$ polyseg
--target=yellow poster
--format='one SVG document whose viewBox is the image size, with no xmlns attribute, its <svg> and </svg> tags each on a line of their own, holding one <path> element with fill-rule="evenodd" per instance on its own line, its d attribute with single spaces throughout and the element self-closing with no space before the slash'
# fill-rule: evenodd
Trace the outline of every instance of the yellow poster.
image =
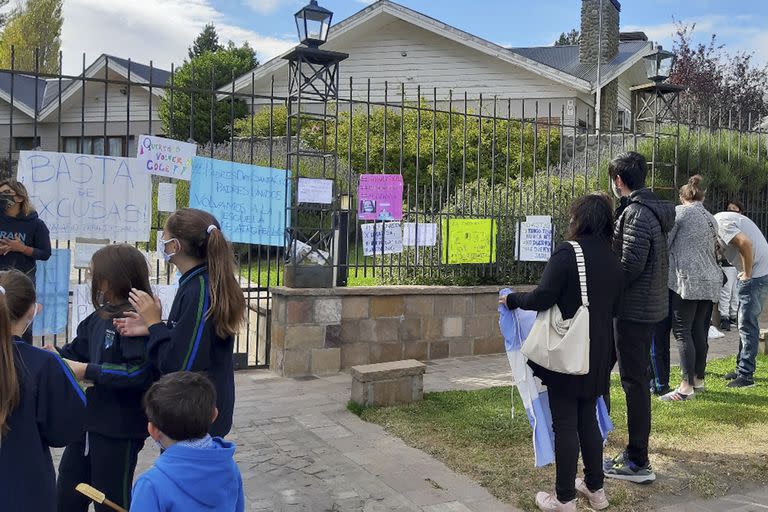
<svg viewBox="0 0 768 512">
<path fill-rule="evenodd" d="M 496 259 L 496 247 L 497 227 L 493 219 L 450 219 L 442 222 L 442 264 L 480 263 L 494 263 Z"/>
</svg>

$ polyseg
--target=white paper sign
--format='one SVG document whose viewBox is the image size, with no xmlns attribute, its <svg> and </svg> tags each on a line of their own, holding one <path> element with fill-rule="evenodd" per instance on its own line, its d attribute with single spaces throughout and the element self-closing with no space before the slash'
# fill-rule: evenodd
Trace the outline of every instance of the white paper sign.
<svg viewBox="0 0 768 512">
<path fill-rule="evenodd" d="M 403 249 L 403 245 L 402 230 L 400 222 L 376 222 L 361 224 L 363 240 L 363 250 L 365 256 L 402 253 Z"/>
<path fill-rule="evenodd" d="M 176 184 L 172 183 L 158 183 L 158 211 L 167 212 L 175 212 L 177 208 L 176 204 Z"/>
<path fill-rule="evenodd" d="M 331 204 L 333 200 L 333 181 L 325 179 L 299 178 L 298 183 L 298 203 L 305 203 Z"/>
<path fill-rule="evenodd" d="M 436 244 L 437 230 L 437 224 L 433 223 L 418 223 L 418 227 L 416 223 L 407 222 L 403 224 L 403 245 L 412 247 L 415 246 L 433 246 Z"/>
<path fill-rule="evenodd" d="M 196 155 L 197 145 L 189 143 L 148 135 L 140 135 L 137 150 L 137 160 L 140 169 L 146 173 L 189 181 L 191 177 L 193 160 Z"/>
<path fill-rule="evenodd" d="M 74 252 L 74 268 L 89 268 L 93 254 L 105 246 L 105 244 L 96 243 L 80 242 L 79 241 L 75 243 Z"/>
<path fill-rule="evenodd" d="M 535 261 L 544 262 L 548 261 L 552 250 L 552 228 L 550 216 L 528 216 L 525 222 L 521 222 L 518 233 L 518 244 L 517 248 L 519 261 Z"/>
<path fill-rule="evenodd" d="M 149 240 L 151 217 L 151 179 L 149 174 L 138 171 L 136 159 L 95 155 L 88 155 L 35 151 L 21 151 L 18 164 L 18 179 L 27 187 L 32 202 L 40 217 L 47 224 L 52 240 L 73 240 L 77 237 L 132 242 Z"/>
<path fill-rule="evenodd" d="M 77 326 L 91 314 L 95 311 L 91 298 L 91 284 L 76 284 L 73 289 L 72 313 L 70 317 L 70 342 L 74 339 L 76 335 Z M 178 289 L 178 285 L 155 285 L 151 285 L 154 295 L 160 299 L 162 306 L 162 319 L 167 320 L 176 293 Z"/>
</svg>

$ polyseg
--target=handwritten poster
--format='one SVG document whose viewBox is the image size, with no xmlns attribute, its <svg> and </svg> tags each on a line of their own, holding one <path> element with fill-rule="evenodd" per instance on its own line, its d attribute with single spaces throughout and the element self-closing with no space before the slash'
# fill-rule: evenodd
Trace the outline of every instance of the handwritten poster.
<svg viewBox="0 0 768 512">
<path fill-rule="evenodd" d="M 190 207 L 207 211 L 216 217 L 221 224 L 224 234 L 233 242 L 285 247 L 285 230 L 290 221 L 287 200 L 290 196 L 289 172 L 285 170 L 270 168 L 200 157 L 195 157 L 193 165 L 193 174 L 190 193 Z"/>
<path fill-rule="evenodd" d="M 33 325 L 33 336 L 60 334 L 66 330 L 68 314 L 69 292 L 70 251 L 66 249 L 53 249 L 50 258 L 46 261 L 36 261 L 36 288 L 37 302 L 42 305 L 42 309 L 35 318 Z"/>
<path fill-rule="evenodd" d="M 326 179 L 298 178 L 298 203 L 332 204 L 333 200 L 333 181 Z"/>
<path fill-rule="evenodd" d="M 550 216 L 528 216 L 525 222 L 520 222 L 518 231 L 517 258 L 520 261 L 535 261 L 544 262 L 548 261 L 551 255 L 552 247 L 552 225 Z"/>
<path fill-rule="evenodd" d="M 420 247 L 433 246 L 436 244 L 437 234 L 437 224 L 433 223 L 415 223 L 407 222 L 403 224 L 403 245 L 413 247 Z"/>
<path fill-rule="evenodd" d="M 89 268 L 93 254 L 105 246 L 103 243 L 94 243 L 77 241 L 74 246 L 74 268 Z"/>
<path fill-rule="evenodd" d="M 362 174 L 359 179 L 358 196 L 358 217 L 362 220 L 402 220 L 403 191 L 403 180 L 400 174 Z"/>
<path fill-rule="evenodd" d="M 78 284 L 73 287 L 72 312 L 69 331 L 70 335 L 70 341 L 74 339 L 77 327 L 82 321 L 95 311 L 91 298 L 91 284 Z M 151 285 L 152 290 L 154 295 L 160 299 L 162 306 L 162 319 L 167 320 L 178 286 L 176 285 Z"/>
<path fill-rule="evenodd" d="M 158 211 L 165 212 L 175 212 L 177 208 L 176 199 L 176 184 L 172 183 L 158 183 L 158 198 L 157 203 L 158 207 Z"/>
<path fill-rule="evenodd" d="M 197 148 L 195 144 L 149 135 L 140 135 L 137 150 L 137 160 L 140 169 L 150 174 L 190 181 L 192 172 L 192 164 Z"/>
<path fill-rule="evenodd" d="M 375 222 L 370 223 L 361 224 L 363 247 L 364 256 L 369 256 L 387 254 L 398 254 L 403 252 L 403 243 L 402 230 L 400 222 Z"/>
<path fill-rule="evenodd" d="M 20 151 L 17 177 L 28 189 L 32 201 L 40 217 L 47 224 L 52 240 L 73 240 L 78 237 L 136 242 L 149 241 L 151 217 L 151 179 L 148 174 L 138 171 L 135 159 L 95 155 L 88 155 L 35 151 Z"/>
<path fill-rule="evenodd" d="M 481 263 L 492 263 L 496 261 L 496 249 L 497 227 L 495 222 L 491 219 L 450 219 L 442 222 L 442 259 L 444 264 Z"/>
</svg>

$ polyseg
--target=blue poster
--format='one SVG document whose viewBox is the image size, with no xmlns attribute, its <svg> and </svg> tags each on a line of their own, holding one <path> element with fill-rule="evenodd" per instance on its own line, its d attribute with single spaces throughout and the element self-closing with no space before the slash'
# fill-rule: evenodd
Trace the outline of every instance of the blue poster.
<svg viewBox="0 0 768 512">
<path fill-rule="evenodd" d="M 216 217 L 221 224 L 223 233 L 233 242 L 285 247 L 285 228 L 290 225 L 290 213 L 288 209 L 290 194 L 289 171 L 201 157 L 195 157 L 193 163 L 190 196 L 190 207 L 207 211 Z"/>
<path fill-rule="evenodd" d="M 47 261 L 37 261 L 36 274 L 36 288 L 37 302 L 42 305 L 42 309 L 35 318 L 33 325 L 33 336 L 39 336 L 65 333 L 68 317 L 70 258 L 70 251 L 66 249 L 53 249 L 51 256 Z"/>
</svg>

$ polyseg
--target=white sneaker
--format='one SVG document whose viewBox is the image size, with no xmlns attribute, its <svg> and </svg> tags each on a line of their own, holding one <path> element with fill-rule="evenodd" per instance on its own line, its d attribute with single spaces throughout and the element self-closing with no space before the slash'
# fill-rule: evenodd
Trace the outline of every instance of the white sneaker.
<svg viewBox="0 0 768 512">
<path fill-rule="evenodd" d="M 554 496 L 545 492 L 540 492 L 536 494 L 535 503 L 542 512 L 576 512 L 576 499 L 566 503 L 562 503 Z"/>
<path fill-rule="evenodd" d="M 588 500 L 592 508 L 596 510 L 603 510 L 610 506 L 605 492 L 602 488 L 594 492 L 589 490 L 583 479 L 577 477 L 575 481 L 575 486 L 577 493 Z"/>
</svg>

